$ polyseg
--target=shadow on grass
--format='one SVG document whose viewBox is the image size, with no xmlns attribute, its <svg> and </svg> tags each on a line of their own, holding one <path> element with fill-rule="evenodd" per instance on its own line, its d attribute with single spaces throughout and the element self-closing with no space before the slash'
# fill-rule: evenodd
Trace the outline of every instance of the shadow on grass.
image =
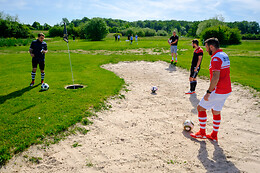
<svg viewBox="0 0 260 173">
<path fill-rule="evenodd" d="M 35 104 L 33 105 L 27 106 L 27 107 L 13 113 L 12 114 L 14 115 L 21 112 L 31 108 L 37 105 Z"/>
<path fill-rule="evenodd" d="M 208 172 L 241 172 L 233 163 L 227 160 L 227 158 L 224 153 L 223 149 L 219 146 L 217 142 L 210 141 L 214 147 L 213 157 L 211 160 L 209 157 L 208 151 L 206 147 L 206 141 L 203 139 L 198 140 L 190 136 L 190 132 L 187 132 L 183 130 L 183 135 L 191 140 L 200 144 L 200 150 L 199 148 L 197 157 L 200 161 L 204 167 L 207 171 Z"/>
<path fill-rule="evenodd" d="M 15 91 L 9 94 L 2 96 L 0 96 L 0 104 L 3 104 L 6 100 L 11 99 L 22 96 L 25 92 L 27 92 L 36 87 L 40 85 L 41 84 L 38 84 L 32 87 L 29 86 L 17 91 Z"/>
</svg>

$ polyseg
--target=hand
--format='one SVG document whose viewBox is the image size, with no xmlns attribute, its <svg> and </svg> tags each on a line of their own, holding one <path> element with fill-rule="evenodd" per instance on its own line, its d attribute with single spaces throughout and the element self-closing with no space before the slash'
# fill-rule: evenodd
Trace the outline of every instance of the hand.
<svg viewBox="0 0 260 173">
<path fill-rule="evenodd" d="M 209 101 L 210 94 L 208 93 L 207 92 L 204 96 L 204 100 L 207 101 Z"/>
<path fill-rule="evenodd" d="M 32 58 L 36 56 L 35 55 L 31 53 L 32 54 L 30 54 Z"/>
<path fill-rule="evenodd" d="M 198 71 L 196 67 L 194 70 L 194 72 L 197 72 Z"/>
</svg>

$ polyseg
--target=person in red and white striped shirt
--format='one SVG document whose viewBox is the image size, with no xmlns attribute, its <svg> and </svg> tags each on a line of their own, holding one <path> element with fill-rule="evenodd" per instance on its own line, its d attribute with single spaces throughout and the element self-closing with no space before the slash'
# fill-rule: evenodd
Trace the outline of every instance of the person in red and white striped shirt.
<svg viewBox="0 0 260 173">
<path fill-rule="evenodd" d="M 217 142 L 218 138 L 217 135 L 221 120 L 221 111 L 224 104 L 226 100 L 232 91 L 231 87 L 230 72 L 230 61 L 227 54 L 223 52 L 223 50 L 219 48 L 219 42 L 217 38 L 210 38 L 205 41 L 205 46 L 207 51 L 211 56 L 211 60 L 209 68 L 210 74 L 210 84 L 208 89 L 206 93 L 200 102 L 197 108 L 198 112 L 198 117 L 200 124 L 200 130 L 196 133 L 190 133 L 191 137 L 196 138 L 206 139 L 207 138 Z M 213 116 L 213 130 L 211 134 L 206 134 L 206 127 L 207 117 L 206 110 L 210 110 L 211 108 Z"/>
</svg>

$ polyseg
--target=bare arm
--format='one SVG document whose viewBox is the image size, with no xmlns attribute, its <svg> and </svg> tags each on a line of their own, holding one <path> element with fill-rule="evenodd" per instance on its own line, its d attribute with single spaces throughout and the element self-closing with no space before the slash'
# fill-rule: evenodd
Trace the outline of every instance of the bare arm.
<svg viewBox="0 0 260 173">
<path fill-rule="evenodd" d="M 32 58 L 33 56 L 34 58 L 33 49 L 30 48 L 29 51 L 29 52 Z"/>
<path fill-rule="evenodd" d="M 212 92 L 216 86 L 219 80 L 220 75 L 220 71 L 213 71 L 213 75 L 211 81 L 210 80 L 210 85 L 208 89 L 211 93 Z M 208 99 L 210 95 L 209 93 L 205 94 L 204 99 L 204 100 L 208 101 Z"/>
<path fill-rule="evenodd" d="M 195 73 L 197 71 L 202 59 L 202 55 L 201 54 L 198 58 L 198 60 L 195 70 L 194 68 Z"/>
<path fill-rule="evenodd" d="M 177 38 L 175 41 L 170 44 L 175 44 L 178 40 Z"/>
</svg>

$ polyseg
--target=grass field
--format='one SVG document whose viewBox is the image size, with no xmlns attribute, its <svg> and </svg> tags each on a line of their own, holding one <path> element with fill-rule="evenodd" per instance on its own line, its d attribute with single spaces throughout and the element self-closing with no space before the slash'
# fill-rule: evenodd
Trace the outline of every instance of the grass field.
<svg viewBox="0 0 260 173">
<path fill-rule="evenodd" d="M 0 48 L 0 105 L 0 165 L 5 163 L 13 154 L 21 151 L 33 144 L 40 143 L 48 136 L 55 135 L 68 129 L 71 125 L 84 120 L 90 115 L 89 108 L 99 110 L 105 107 L 104 101 L 111 96 L 118 95 L 120 90 L 124 87 L 124 81 L 111 72 L 100 68 L 100 65 L 108 63 L 116 63 L 120 61 L 134 61 L 138 60 L 153 61 L 161 60 L 166 61 L 171 60 L 170 53 L 163 52 L 170 49 L 167 43 L 167 37 L 157 37 L 143 38 L 139 39 L 138 46 L 134 41 L 133 46 L 122 37 L 121 42 L 115 42 L 111 34 L 104 41 L 92 42 L 81 40 L 72 41 L 69 43 L 73 68 L 75 83 L 88 86 L 77 90 L 67 90 L 63 87 L 72 83 L 69 61 L 67 50 L 67 44 L 61 39 L 54 39 L 46 40 L 49 51 L 46 57 L 46 76 L 45 81 L 50 85 L 50 89 L 45 92 L 40 92 L 40 85 L 38 84 L 34 87 L 28 87 L 31 79 L 30 75 L 31 69 L 31 59 L 28 53 L 29 46 L 9 47 L 4 47 Z M 242 41 L 241 45 L 224 47 L 224 51 L 229 55 L 231 62 L 231 78 L 233 82 L 237 82 L 260 91 L 260 84 L 259 80 L 260 76 L 260 41 Z M 180 38 L 178 56 L 178 66 L 189 69 L 193 52 L 191 45 L 191 38 Z M 205 54 L 203 58 L 202 69 L 199 75 L 208 76 L 209 56 L 203 47 Z M 36 83 L 40 83 L 40 73 L 38 69 L 36 77 Z M 139 54 L 129 50 L 148 50 L 143 53 Z"/>
</svg>

